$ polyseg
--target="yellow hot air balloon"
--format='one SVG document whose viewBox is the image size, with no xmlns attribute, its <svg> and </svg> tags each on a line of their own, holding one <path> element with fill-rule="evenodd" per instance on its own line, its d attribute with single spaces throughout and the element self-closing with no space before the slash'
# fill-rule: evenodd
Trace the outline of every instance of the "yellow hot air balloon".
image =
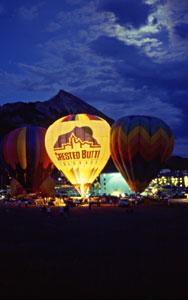
<svg viewBox="0 0 188 300">
<path fill-rule="evenodd" d="M 110 156 L 110 125 L 103 119 L 97 116 L 86 114 L 77 114 L 73 115 L 69 115 L 61 118 L 54 122 L 47 130 L 45 137 L 45 144 L 48 155 L 54 164 L 74 186 L 82 196 L 86 196 L 91 185 L 100 173 L 106 164 Z"/>
</svg>

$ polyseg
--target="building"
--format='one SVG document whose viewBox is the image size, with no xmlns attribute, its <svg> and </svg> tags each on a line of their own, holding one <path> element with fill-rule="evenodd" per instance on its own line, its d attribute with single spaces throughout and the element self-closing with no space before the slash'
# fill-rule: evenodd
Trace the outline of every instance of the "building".
<svg viewBox="0 0 188 300">
<path fill-rule="evenodd" d="M 153 179 L 148 187 L 144 192 L 144 194 L 154 194 L 160 191 L 167 193 L 175 193 L 188 192 L 188 171 L 177 171 L 179 170 L 172 171 L 169 169 L 164 169 L 159 172 L 157 178 Z M 123 196 L 127 194 L 131 194 L 131 190 L 130 190 L 128 185 L 122 175 L 118 172 L 112 172 L 110 173 L 101 173 L 99 176 L 91 186 L 90 191 L 90 195 L 101 196 L 99 195 L 114 196 Z M 79 194 L 69 181 L 68 181 L 61 173 L 57 179 L 56 190 L 57 194 L 59 193 L 63 195 L 72 196 L 78 196 Z"/>
<path fill-rule="evenodd" d="M 131 192 L 125 180 L 121 174 L 117 172 L 114 172 L 110 173 L 102 173 L 100 176 L 100 194 L 110 196 L 108 195 L 117 196 L 122 196 L 126 194 L 130 194 Z"/>
</svg>

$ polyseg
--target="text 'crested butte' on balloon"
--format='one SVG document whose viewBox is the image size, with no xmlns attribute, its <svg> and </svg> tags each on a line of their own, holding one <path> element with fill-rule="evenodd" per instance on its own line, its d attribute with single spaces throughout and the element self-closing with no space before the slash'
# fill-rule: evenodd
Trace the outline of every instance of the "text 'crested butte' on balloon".
<svg viewBox="0 0 188 300">
<path fill-rule="evenodd" d="M 54 164 L 74 186 L 83 197 L 87 194 L 91 185 L 100 173 L 106 164 L 110 156 L 110 125 L 100 117 L 87 114 L 77 114 L 75 115 L 70 115 L 60 118 L 50 126 L 47 130 L 45 138 L 45 145 L 49 156 Z"/>
<path fill-rule="evenodd" d="M 28 126 L 14 129 L 4 137 L 2 144 L 2 153 L 3 161 L 10 176 L 13 178 L 11 184 L 11 190 L 13 194 L 40 192 L 44 192 L 44 185 L 46 188 L 45 193 L 47 194 L 52 191 L 48 191 L 47 184 L 50 175 L 53 168 L 53 164 L 49 158 L 45 148 L 44 141 L 46 130 L 45 128 L 34 126 Z"/>
<path fill-rule="evenodd" d="M 121 118 L 114 123 L 111 129 L 111 141 L 110 145 L 111 149 L 111 155 L 115 165 L 127 182 L 131 190 L 137 192 L 143 192 L 152 179 L 156 177 L 162 165 L 171 155 L 174 143 L 173 133 L 167 124 L 159 118 L 147 116 L 135 116 L 126 116 Z"/>
</svg>

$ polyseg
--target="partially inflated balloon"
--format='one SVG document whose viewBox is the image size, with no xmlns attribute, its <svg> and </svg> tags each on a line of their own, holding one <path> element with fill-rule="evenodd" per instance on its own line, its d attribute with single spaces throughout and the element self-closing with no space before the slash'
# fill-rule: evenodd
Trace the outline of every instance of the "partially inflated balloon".
<svg viewBox="0 0 188 300">
<path fill-rule="evenodd" d="M 111 141 L 110 145 L 111 149 L 111 155 L 115 165 L 127 182 L 131 190 L 137 192 L 142 192 L 148 185 L 152 179 L 156 177 L 162 165 L 170 156 L 172 152 L 174 143 L 173 134 L 171 130 L 167 124 L 158 118 L 147 116 L 129 116 L 121 118 L 114 123 L 111 129 Z"/>
<path fill-rule="evenodd" d="M 49 176 L 53 168 L 53 165 L 47 154 L 44 143 L 44 139 L 46 131 L 46 129 L 41 127 L 31 126 L 25 126 L 27 127 L 18 128 L 12 131 L 4 137 L 2 148 L 3 160 L 6 166 L 10 176 L 17 180 L 24 190 L 28 192 L 36 192 L 39 190 L 40 186 L 45 179 Z"/>
<path fill-rule="evenodd" d="M 75 115 L 70 115 L 60 118 L 50 126 L 47 130 L 45 138 L 45 145 L 49 156 L 54 164 L 66 177 L 75 187 L 80 193 L 82 196 L 88 192 L 89 188 L 106 164 L 110 156 L 110 125 L 100 117 L 86 114 L 77 114 Z"/>
</svg>

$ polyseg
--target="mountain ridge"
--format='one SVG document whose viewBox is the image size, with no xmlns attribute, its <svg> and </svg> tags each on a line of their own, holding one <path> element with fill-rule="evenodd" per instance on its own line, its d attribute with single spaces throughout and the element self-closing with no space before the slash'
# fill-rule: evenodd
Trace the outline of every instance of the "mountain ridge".
<svg viewBox="0 0 188 300">
<path fill-rule="evenodd" d="M 46 128 L 59 118 L 71 114 L 85 113 L 92 114 L 99 116 L 104 118 L 111 126 L 114 120 L 105 115 L 105 114 L 83 100 L 81 98 L 77 97 L 70 93 L 61 89 L 56 95 L 45 101 L 25 102 L 19 101 L 12 103 L 7 103 L 1 106 L 0 107 L 0 136 L 1 138 L 13 129 L 24 126 L 29 125 L 41 126 Z M 173 155 L 163 166 L 163 168 L 168 168 L 172 170 L 188 170 L 188 158 Z M 113 162 L 111 157 L 108 162 L 103 171 L 110 172 L 118 172 Z"/>
<path fill-rule="evenodd" d="M 59 118 L 70 114 L 74 114 L 85 113 L 97 115 L 103 118 L 111 125 L 114 120 L 110 118 L 100 111 L 91 105 L 79 98 L 61 89 L 57 94 L 48 100 L 44 101 L 27 102 L 23 102 L 19 101 L 14 103 L 7 103 L 1 106 L 0 107 L 0 136 L 3 136 L 12 130 L 16 128 L 28 125 L 34 125 L 44 127 L 46 128 Z"/>
</svg>

